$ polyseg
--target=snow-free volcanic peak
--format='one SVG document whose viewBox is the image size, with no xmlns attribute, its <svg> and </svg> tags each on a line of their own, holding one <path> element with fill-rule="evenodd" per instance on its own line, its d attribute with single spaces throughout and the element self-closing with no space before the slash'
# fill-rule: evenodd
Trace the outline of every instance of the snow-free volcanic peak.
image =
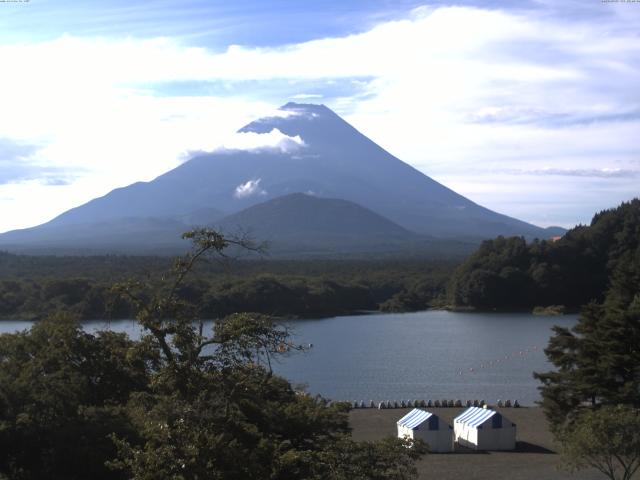
<svg viewBox="0 0 640 480">
<path fill-rule="evenodd" d="M 341 199 L 363 207 L 414 233 L 436 237 L 478 240 L 503 235 L 519 235 L 544 238 L 549 236 L 544 229 L 494 212 L 478 205 L 403 162 L 362 134 L 324 105 L 288 103 L 281 108 L 281 114 L 253 121 L 238 131 L 268 134 L 275 129 L 290 137 L 299 137 L 303 142 L 300 148 L 290 149 L 275 148 L 215 151 L 195 157 L 150 182 L 140 182 L 118 189 L 64 213 L 46 224 L 33 228 L 0 235 L 0 247 L 11 245 L 47 244 L 48 232 L 73 225 L 74 231 L 86 229 L 88 239 L 93 225 L 106 222 L 116 230 L 121 223 L 131 224 L 132 219 L 154 219 L 154 232 L 158 231 L 160 221 L 171 222 L 171 232 L 175 230 L 175 219 L 193 218 L 192 212 L 208 210 L 219 212 L 209 223 L 257 204 L 294 193 L 310 193 L 319 198 Z M 148 238 L 148 244 L 152 249 L 154 238 Z M 313 219 L 313 207 L 307 214 Z"/>
</svg>

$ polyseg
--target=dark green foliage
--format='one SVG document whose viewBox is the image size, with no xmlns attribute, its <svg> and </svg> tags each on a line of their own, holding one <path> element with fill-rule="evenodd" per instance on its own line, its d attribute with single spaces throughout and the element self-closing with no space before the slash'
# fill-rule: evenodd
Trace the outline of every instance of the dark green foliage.
<svg viewBox="0 0 640 480">
<path fill-rule="evenodd" d="M 480 247 L 453 275 L 448 294 L 450 302 L 455 305 L 482 308 L 531 308 L 537 306 L 562 305 L 575 309 L 592 301 L 601 302 L 609 285 L 612 273 L 629 261 L 629 257 L 640 247 L 640 199 L 635 199 L 614 209 L 601 212 L 595 215 L 589 227 L 580 226 L 573 229 L 556 242 L 541 240 L 527 244 L 524 239 L 516 237 L 485 241 Z"/>
<path fill-rule="evenodd" d="M 433 306 L 443 296 L 447 280 L 454 264 L 449 262 L 405 261 L 401 262 L 317 261 L 236 261 L 224 264 L 203 261 L 196 267 L 193 277 L 184 282 L 177 293 L 179 297 L 198 304 L 201 317 L 217 318 L 239 311 L 252 311 L 271 315 L 297 317 L 321 317 L 367 310 L 377 310 L 384 303 L 383 310 L 416 310 Z M 162 285 L 161 276 L 168 266 L 166 260 L 152 257 L 27 257 L 0 253 L 0 262 L 5 268 L 0 270 L 0 319 L 41 319 L 53 311 L 67 311 L 81 319 L 132 318 L 136 315 L 136 306 L 126 299 L 114 297 L 111 291 L 112 283 L 132 277 L 147 286 L 147 294 Z"/>
<path fill-rule="evenodd" d="M 586 468 L 595 468 L 611 480 L 630 480 L 640 466 L 640 410 L 622 406 L 607 406 L 585 412 L 561 438 L 563 459 L 565 467 L 571 471 L 579 471 Z"/>
<path fill-rule="evenodd" d="M 640 233 L 640 203 L 636 200 L 613 211 L 596 215 L 591 230 L 583 229 L 579 233 L 589 237 L 583 248 L 581 257 L 573 260 L 577 262 L 584 260 L 602 268 L 595 271 L 598 283 L 605 273 L 609 279 L 605 298 L 602 303 L 592 302 L 583 308 L 578 323 L 571 329 L 556 327 L 545 352 L 556 369 L 551 372 L 534 374 L 541 382 L 542 406 L 557 440 L 562 443 L 565 463 L 572 471 L 592 466 L 611 479 L 630 479 L 640 464 L 640 371 Z M 606 249 L 606 255 L 593 253 Z"/>
<path fill-rule="evenodd" d="M 556 432 L 560 431 L 572 422 L 584 407 L 624 404 L 640 408 L 640 248 L 624 253 L 624 261 L 619 262 L 612 275 L 611 285 L 602 304 L 591 304 L 585 307 L 576 326 L 572 329 L 556 327 L 546 352 L 549 359 L 556 367 L 556 371 L 536 375 L 543 383 L 541 390 L 543 400 L 542 405 Z"/>
<path fill-rule="evenodd" d="M 274 325 L 269 318 L 255 314 L 234 314 L 216 322 L 212 333 L 205 332 L 202 321 L 194 328 L 194 309 L 176 294 L 197 259 L 207 252 L 220 253 L 227 245 L 213 231 L 201 230 L 192 234 L 196 250 L 176 264 L 167 289 L 140 304 L 138 320 L 150 334 L 146 338 L 161 351 L 161 365 L 152 382 L 151 392 L 132 397 L 129 406 L 132 418 L 143 441 L 138 443 L 113 435 L 120 454 L 110 465 L 135 479 L 184 478 L 244 479 L 249 478 L 289 479 L 358 478 L 341 472 L 347 468 L 375 469 L 379 475 L 359 478 L 410 478 L 415 473 L 412 462 L 422 451 L 421 445 L 403 455 L 393 455 L 408 444 L 395 438 L 374 445 L 354 443 L 349 437 L 345 406 L 338 404 L 330 406 L 324 400 L 293 391 L 288 382 L 272 374 L 271 359 L 297 347 L 289 342 L 287 331 Z M 135 284 L 120 286 L 121 293 L 137 301 Z M 334 473 L 330 465 L 340 465 Z"/>
<path fill-rule="evenodd" d="M 405 288 L 380 305 L 379 310 L 389 312 L 396 312 L 424 310 L 429 308 L 443 306 L 446 302 L 446 285 L 449 277 L 445 275 L 432 274 L 431 276 L 423 277 L 418 277 L 413 280 L 408 280 Z"/>
<path fill-rule="evenodd" d="M 123 408 L 131 392 L 146 390 L 149 382 L 149 367 L 154 361 L 153 352 L 145 348 L 145 344 L 129 341 L 124 334 L 102 332 L 94 336 L 83 332 L 76 322 L 65 317 L 55 317 L 38 323 L 28 332 L 0 335 L 0 467 L 0 471 L 13 479 L 63 478 L 68 479 L 101 478 L 119 478 L 105 468 L 104 462 L 115 454 L 115 448 L 107 436 L 115 432 L 127 438 L 135 438 L 136 434 Z"/>
<path fill-rule="evenodd" d="M 136 343 L 122 334 L 103 332 L 90 336 L 65 316 L 41 321 L 29 331 L 0 337 L 0 478 L 25 479 L 238 479 L 336 479 L 408 479 L 416 477 L 414 461 L 425 452 L 424 444 L 389 438 L 381 442 L 359 443 L 350 439 L 346 404 L 333 404 L 294 390 L 286 380 L 273 374 L 271 367 L 272 358 L 302 349 L 290 342 L 287 330 L 261 314 L 236 313 L 215 321 L 212 331 L 205 331 L 196 303 L 205 295 L 200 282 L 187 283 L 186 279 L 204 253 L 220 253 L 232 242 L 207 229 L 189 233 L 196 249 L 181 259 L 153 290 L 139 281 L 120 283 L 113 290 L 136 308 L 138 321 L 147 333 Z M 73 281 L 62 289 L 49 288 L 51 298 L 60 298 L 68 287 L 81 292 L 83 283 Z M 274 293 L 272 284 L 261 291 L 265 298 Z"/>
</svg>

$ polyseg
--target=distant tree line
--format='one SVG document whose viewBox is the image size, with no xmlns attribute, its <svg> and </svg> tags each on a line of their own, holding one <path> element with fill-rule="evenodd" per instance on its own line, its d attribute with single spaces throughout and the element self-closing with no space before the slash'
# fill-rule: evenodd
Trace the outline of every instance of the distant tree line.
<svg viewBox="0 0 640 480">
<path fill-rule="evenodd" d="M 280 262 L 243 261 L 224 268 L 217 264 L 201 265 L 177 293 L 182 299 L 197 303 L 201 318 L 218 318 L 235 312 L 248 311 L 283 317 L 319 317 L 374 310 L 393 311 L 419 310 L 443 304 L 448 278 L 455 264 L 446 262 L 344 262 L 322 261 Z M 167 259 L 151 257 L 68 257 L 63 261 L 54 257 L 31 257 L 0 254 L 0 263 L 4 262 L 6 268 L 0 276 L 0 319 L 39 319 L 57 311 L 67 311 L 79 319 L 109 319 L 132 318 L 137 314 L 135 304 L 113 295 L 112 285 L 125 278 L 135 278 L 152 291 L 161 284 L 162 268 L 168 265 Z"/>
<path fill-rule="evenodd" d="M 574 310 L 592 301 L 601 302 L 611 282 L 612 275 L 620 265 L 627 263 L 640 246 L 640 200 L 635 199 L 614 209 L 604 211 L 595 215 L 590 226 L 579 226 L 569 231 L 558 241 L 538 240 L 528 243 L 522 237 L 505 238 L 501 237 L 483 242 L 479 249 L 454 271 L 448 291 L 448 299 L 450 304 L 485 309 L 501 308 L 506 309 L 531 308 L 537 306 L 564 305 Z"/>
</svg>

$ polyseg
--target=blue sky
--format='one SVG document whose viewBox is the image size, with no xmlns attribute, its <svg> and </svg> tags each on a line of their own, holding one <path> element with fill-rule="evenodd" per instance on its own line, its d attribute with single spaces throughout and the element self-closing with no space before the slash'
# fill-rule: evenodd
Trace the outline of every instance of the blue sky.
<svg viewBox="0 0 640 480">
<path fill-rule="evenodd" d="M 216 1 L 82 2 L 33 0 L 0 3 L 0 184 L 0 231 L 34 225 L 120 186 L 151 179 L 184 161 L 190 151 L 210 150 L 229 142 L 237 128 L 291 100 L 324 103 L 396 156 L 435 179 L 489 208 L 541 225 L 587 223 L 595 211 L 611 207 L 640 194 L 640 4 L 625 2 L 527 0 L 515 2 L 481 1 L 446 2 L 390 1 Z"/>
</svg>

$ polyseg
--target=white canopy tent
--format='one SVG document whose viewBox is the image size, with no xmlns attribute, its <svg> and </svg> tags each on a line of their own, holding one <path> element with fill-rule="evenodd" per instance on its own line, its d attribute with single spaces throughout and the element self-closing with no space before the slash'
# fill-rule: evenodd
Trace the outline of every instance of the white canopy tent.
<svg viewBox="0 0 640 480">
<path fill-rule="evenodd" d="M 516 425 L 504 417 L 500 413 L 490 409 L 475 407 L 470 407 L 460 415 L 454 419 L 454 430 L 455 440 L 460 445 L 470 448 L 480 450 L 514 450 L 516 445 Z"/>
<path fill-rule="evenodd" d="M 453 451 L 453 428 L 445 422 L 442 422 L 439 417 L 430 412 L 420 409 L 414 409 L 397 421 L 398 433 L 398 437 L 403 438 L 407 437 L 415 440 L 420 439 L 427 443 L 431 452 L 449 452 Z"/>
</svg>

